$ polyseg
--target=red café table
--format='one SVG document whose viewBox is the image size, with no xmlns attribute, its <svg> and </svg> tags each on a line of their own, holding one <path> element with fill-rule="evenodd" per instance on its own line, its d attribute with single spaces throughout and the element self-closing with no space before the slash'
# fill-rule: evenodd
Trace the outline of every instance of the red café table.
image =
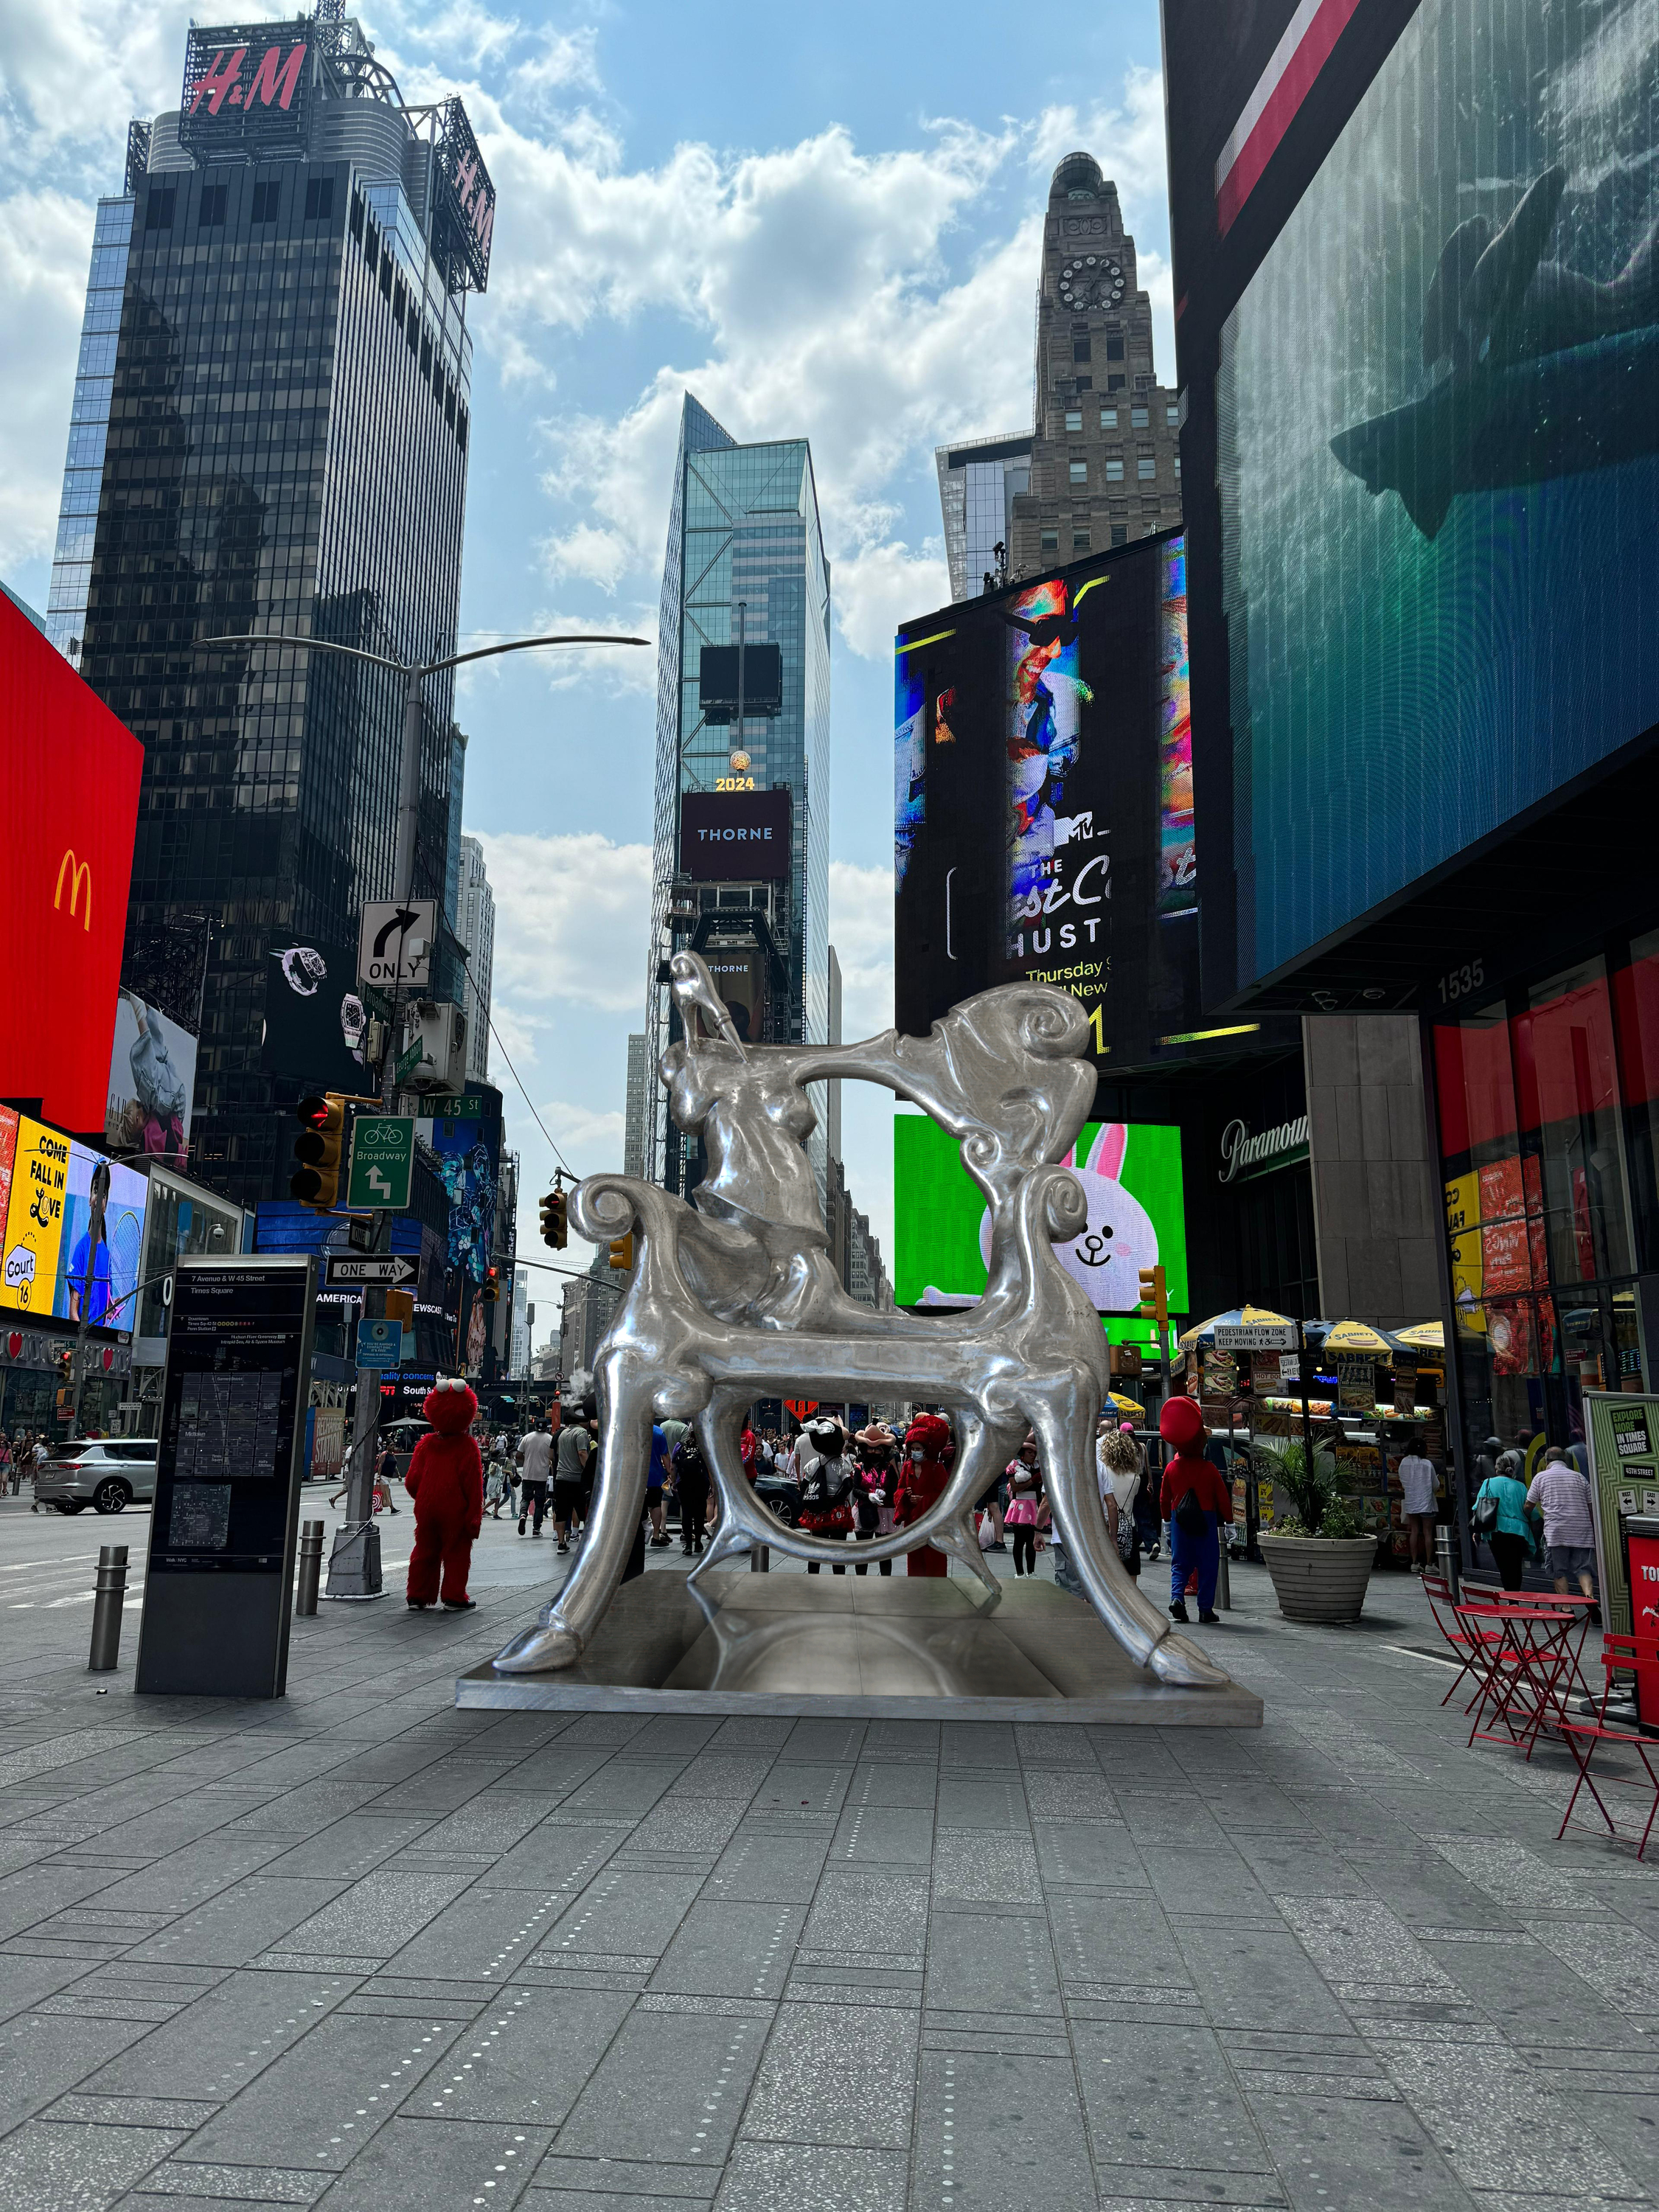
<svg viewBox="0 0 1659 2212">
<path fill-rule="evenodd" d="M 1469 1601 L 1469 1583 L 1454 1612 L 1468 1641 L 1469 1667 L 1479 1685 L 1469 1742 L 1484 1741 L 1523 1747 L 1528 1760 L 1540 1733 L 1557 1730 L 1571 1695 L 1591 1696 L 1580 1664 L 1594 1600 L 1579 1595 L 1496 1591 L 1489 1601 Z"/>
</svg>

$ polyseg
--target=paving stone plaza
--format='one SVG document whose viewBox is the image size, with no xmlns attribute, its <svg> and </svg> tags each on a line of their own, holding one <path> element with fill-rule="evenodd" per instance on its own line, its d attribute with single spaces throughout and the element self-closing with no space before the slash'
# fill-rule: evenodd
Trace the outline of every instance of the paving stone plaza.
<svg viewBox="0 0 1659 2212">
<path fill-rule="evenodd" d="M 117 1675 L 84 1672 L 96 1544 L 130 1541 L 140 1583 L 148 1517 L 45 1519 L 0 1507 L 0 2205 L 67 2212 L 292 2206 L 635 2212 L 649 2204 L 740 2212 L 1073 2212 L 1073 2208 L 1410 2206 L 1524 2212 L 1646 2203 L 1659 2189 L 1659 2071 L 1653 2057 L 1659 1869 L 1587 1835 L 1554 1842 L 1568 1784 L 1560 1759 L 1469 1749 L 1419 1591 L 1403 1576 L 1376 1579 L 1358 1630 L 1297 1630 L 1279 1620 L 1261 1571 L 1236 1568 L 1227 1625 L 1199 1633 L 1267 1703 L 1260 1732 L 456 1711 L 453 1681 L 527 1617 L 557 1554 L 487 1522 L 469 1617 L 408 1614 L 399 1595 L 410 1520 L 384 1523 L 392 1598 L 295 1623 L 288 1698 L 270 1706 L 132 1697 L 133 1609 Z"/>
</svg>

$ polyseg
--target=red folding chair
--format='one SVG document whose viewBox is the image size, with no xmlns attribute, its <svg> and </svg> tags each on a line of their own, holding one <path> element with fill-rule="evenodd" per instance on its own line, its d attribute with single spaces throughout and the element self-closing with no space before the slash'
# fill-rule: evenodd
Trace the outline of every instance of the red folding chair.
<svg viewBox="0 0 1659 2212">
<path fill-rule="evenodd" d="M 1457 1623 L 1457 1600 L 1446 1578 L 1427 1569 L 1419 1578 L 1436 1626 L 1455 1658 L 1461 1662 L 1461 1670 L 1442 1699 L 1443 1707 L 1457 1692 L 1467 1676 L 1474 1683 L 1474 1691 L 1464 1711 L 1468 1712 L 1480 1692 L 1480 1678 L 1473 1666 L 1474 1644 L 1469 1634 Z M 1500 1639 L 1501 1632 L 1494 1630 L 1483 1633 L 1480 1642 L 1494 1646 Z"/>
<path fill-rule="evenodd" d="M 1609 1633 L 1604 1637 L 1601 1662 L 1607 1676 L 1595 1718 L 1563 1717 L 1558 1726 L 1578 1767 L 1577 1779 L 1558 1833 L 1558 1841 L 1565 1833 L 1581 1792 L 1588 1787 L 1611 1836 L 1620 1834 L 1589 1770 L 1597 1748 L 1603 1744 L 1623 1745 L 1634 1752 L 1646 1780 L 1601 1770 L 1601 1785 L 1651 1790 L 1652 1800 L 1638 1844 L 1637 1857 L 1642 1860 L 1659 1812 L 1659 1775 L 1654 1762 L 1659 1753 L 1659 1737 L 1607 1723 L 1607 1708 L 1616 1674 L 1632 1673 L 1638 1664 L 1659 1666 L 1659 1637 L 1622 1637 Z"/>
</svg>

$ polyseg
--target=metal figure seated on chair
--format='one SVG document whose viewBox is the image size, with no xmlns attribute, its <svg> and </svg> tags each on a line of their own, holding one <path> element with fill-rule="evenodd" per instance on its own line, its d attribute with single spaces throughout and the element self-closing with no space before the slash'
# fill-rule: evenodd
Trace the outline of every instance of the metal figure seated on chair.
<svg viewBox="0 0 1659 2212">
<path fill-rule="evenodd" d="M 1039 1446 L 1051 1510 L 1084 1594 L 1123 1649 L 1167 1685 L 1224 1687 L 1229 1678 L 1137 1592 L 1109 1537 L 1094 1466 L 1094 1426 L 1109 1388 L 1107 1344 L 1097 1314 L 1053 1249 L 1085 1226 L 1086 1200 L 1065 1158 L 1094 1099 L 1088 1018 L 1076 999 L 1045 984 L 1010 984 L 964 1000 L 921 1040 L 890 1030 L 855 1045 L 753 1045 L 739 1039 L 701 957 L 680 951 L 671 959 L 671 991 L 685 1032 L 659 1067 L 677 1126 L 701 1138 L 708 1170 L 690 1203 L 633 1176 L 591 1176 L 574 1193 L 569 1218 L 590 1242 L 635 1234 L 634 1278 L 592 1362 L 602 1422 L 601 1473 L 584 1550 L 557 1597 L 493 1662 L 501 1673 L 542 1673 L 576 1663 L 619 1586 L 644 1506 L 653 1418 L 691 1419 L 720 1503 L 716 1530 L 692 1577 L 763 1544 L 811 1563 L 847 1564 L 847 1549 L 779 1522 L 744 1477 L 738 1443 L 749 1407 L 762 1395 L 921 1400 L 951 1411 L 960 1446 L 945 1486 L 916 1517 L 858 1546 L 866 1565 L 932 1544 L 1000 1595 L 972 1531 L 973 1504 L 1030 1430 Z M 945 1321 L 875 1310 L 848 1297 L 835 1273 L 805 1140 L 816 1123 L 807 1085 L 827 1079 L 874 1081 L 921 1108 L 959 1140 L 963 1166 L 987 1199 L 992 1224 L 987 1290 L 977 1304 Z"/>
</svg>

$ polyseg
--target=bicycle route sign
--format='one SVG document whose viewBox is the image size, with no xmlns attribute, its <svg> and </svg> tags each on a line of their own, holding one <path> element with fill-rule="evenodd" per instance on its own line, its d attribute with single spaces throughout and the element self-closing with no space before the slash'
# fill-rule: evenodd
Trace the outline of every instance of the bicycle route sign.
<svg viewBox="0 0 1659 2212">
<path fill-rule="evenodd" d="M 347 1204 L 352 1209 L 407 1210 L 410 1201 L 416 1126 L 412 1117 L 363 1115 L 357 1117 L 353 1125 Z"/>
</svg>

